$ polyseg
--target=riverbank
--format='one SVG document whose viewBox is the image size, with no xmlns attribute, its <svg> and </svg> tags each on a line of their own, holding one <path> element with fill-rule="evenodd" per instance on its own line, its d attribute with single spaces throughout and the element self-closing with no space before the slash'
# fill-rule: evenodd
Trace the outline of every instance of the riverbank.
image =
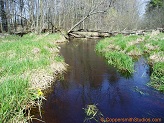
<svg viewBox="0 0 164 123">
<path fill-rule="evenodd" d="M 61 42 L 65 42 L 64 38 L 59 34 L 45 34 L 39 35 L 31 34 L 27 34 L 22 37 L 10 35 L 2 36 L 0 38 L 0 122 L 17 122 L 21 121 L 22 122 L 28 120 L 25 116 L 26 109 L 33 104 L 35 104 L 36 100 L 43 97 L 42 91 L 50 86 L 54 82 L 58 75 L 63 73 L 66 69 L 66 65 L 63 58 L 59 54 L 59 48 L 57 44 Z"/>
<path fill-rule="evenodd" d="M 96 51 L 100 53 L 108 60 L 108 63 L 114 65 L 119 71 L 120 72 L 126 72 L 132 74 L 134 71 L 134 61 L 141 56 L 145 56 L 145 57 L 148 61 L 148 62 L 152 67 L 151 81 L 149 85 L 160 91 L 164 91 L 164 33 L 160 33 L 157 31 L 153 31 L 155 32 L 145 34 L 144 36 L 132 35 L 127 36 L 119 35 L 118 35 L 114 37 L 102 39 L 96 46 Z"/>
</svg>

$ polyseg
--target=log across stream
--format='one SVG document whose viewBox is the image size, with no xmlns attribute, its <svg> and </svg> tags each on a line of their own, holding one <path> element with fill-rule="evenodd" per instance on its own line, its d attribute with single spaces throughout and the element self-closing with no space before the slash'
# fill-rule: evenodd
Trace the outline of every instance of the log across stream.
<svg viewBox="0 0 164 123">
<path fill-rule="evenodd" d="M 154 31 L 164 32 L 164 28 L 158 28 L 155 30 L 150 30 L 152 29 L 148 30 L 130 30 L 118 31 L 104 32 L 100 30 L 84 30 L 72 31 L 68 33 L 68 36 L 74 38 L 101 38 L 115 36 L 119 34 L 126 35 L 145 35 L 146 33 L 150 33 Z"/>
<path fill-rule="evenodd" d="M 150 87 L 146 86 L 146 83 L 150 81 L 149 72 L 149 67 L 144 59 L 145 58 L 140 58 L 135 64 L 135 73 L 131 77 L 127 78 L 117 72 L 117 69 L 112 66 L 106 64 L 106 60 L 97 54 L 94 50 L 97 40 L 94 39 L 90 40 L 76 39 L 66 44 L 61 45 L 61 53 L 65 59 L 65 62 L 70 66 L 68 72 L 64 75 L 64 80 L 57 80 L 52 88 L 52 92 L 45 98 L 48 99 L 44 102 L 42 112 L 42 120 L 48 123 L 83 123 L 86 116 L 83 108 L 89 105 L 96 104 L 97 108 L 102 112 L 104 118 L 148 118 L 151 120 L 155 120 L 152 118 L 157 118 L 157 120 L 162 120 L 161 123 L 164 122 L 164 95 Z M 93 118 L 89 121 L 92 123 L 97 123 Z M 39 123 L 40 121 L 34 119 L 33 123 Z M 40 120 L 39 113 L 34 115 Z"/>
</svg>

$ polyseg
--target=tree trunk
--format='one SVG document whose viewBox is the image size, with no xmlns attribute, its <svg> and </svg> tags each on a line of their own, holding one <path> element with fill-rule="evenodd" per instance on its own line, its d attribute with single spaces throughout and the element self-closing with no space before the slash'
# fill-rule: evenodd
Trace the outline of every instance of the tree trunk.
<svg viewBox="0 0 164 123">
<path fill-rule="evenodd" d="M 106 10 L 103 11 L 96 11 L 99 8 L 100 5 L 102 5 L 105 2 L 105 0 L 102 1 L 99 4 L 97 4 L 97 6 L 94 7 L 93 9 L 91 9 L 85 17 L 82 18 L 80 21 L 75 24 L 73 27 L 71 27 L 71 29 L 67 32 L 70 33 L 74 29 L 83 22 L 84 22 L 84 20 L 86 20 L 87 18 L 90 17 L 90 16 L 98 13 L 105 13 L 106 12 Z M 112 2 L 111 1 L 109 7 L 111 6 Z M 95 11 L 96 11 L 96 12 Z"/>
<path fill-rule="evenodd" d="M 0 14 L 2 21 L 2 33 L 3 31 L 7 32 L 8 31 L 8 27 L 6 14 L 4 4 L 5 6 L 5 2 L 2 0 L 0 0 Z"/>
</svg>

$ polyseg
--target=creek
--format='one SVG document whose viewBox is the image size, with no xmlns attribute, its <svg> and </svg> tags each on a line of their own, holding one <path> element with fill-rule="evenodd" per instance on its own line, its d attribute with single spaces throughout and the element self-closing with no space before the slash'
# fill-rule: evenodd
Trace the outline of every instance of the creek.
<svg viewBox="0 0 164 123">
<path fill-rule="evenodd" d="M 68 71 L 64 76 L 64 80 L 57 80 L 52 88 L 52 92 L 46 96 L 46 100 L 43 105 L 42 120 L 48 123 L 83 123 L 86 116 L 84 112 L 84 108 L 88 105 L 92 104 L 96 104 L 98 108 L 106 119 L 107 117 L 111 118 L 161 118 L 164 123 L 164 95 L 150 87 L 146 85 L 150 80 L 150 76 L 149 67 L 144 59 L 145 58 L 140 58 L 135 64 L 135 71 L 131 77 L 127 78 L 120 74 L 117 69 L 112 66 L 108 65 L 106 60 L 101 56 L 97 54 L 94 50 L 96 43 L 99 41 L 94 39 L 90 40 L 76 39 L 66 44 L 61 44 L 61 54 L 64 58 L 66 63 L 70 65 Z M 40 122 L 34 119 L 33 123 L 38 123 Z M 97 123 L 93 120 L 90 120 L 91 123 Z"/>
</svg>

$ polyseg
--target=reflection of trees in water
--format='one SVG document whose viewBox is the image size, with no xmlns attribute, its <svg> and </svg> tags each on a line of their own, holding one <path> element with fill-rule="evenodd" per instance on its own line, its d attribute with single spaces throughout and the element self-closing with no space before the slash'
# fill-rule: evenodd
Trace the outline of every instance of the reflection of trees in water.
<svg viewBox="0 0 164 123">
<path fill-rule="evenodd" d="M 94 45 L 96 42 L 91 43 L 79 42 L 76 44 L 75 45 L 74 42 L 71 44 L 67 44 L 72 46 L 67 46 L 62 49 L 62 53 L 65 58 L 66 62 L 71 66 L 71 71 L 68 76 L 68 78 L 66 74 L 66 76 L 69 81 L 73 81 L 77 83 L 77 84 L 81 84 L 84 82 L 90 82 L 92 87 L 94 88 L 99 86 L 100 84 L 101 86 L 102 78 L 100 75 L 104 73 L 105 68 L 103 67 L 104 65 L 99 64 L 101 59 L 97 59 L 97 57 L 94 51 Z"/>
<path fill-rule="evenodd" d="M 115 87 L 115 89 L 114 87 L 112 91 L 111 94 L 112 92 L 110 100 L 111 107 L 113 107 L 119 103 L 120 105 L 124 105 L 126 100 L 127 103 L 127 99 L 124 92 L 121 91 L 119 87 Z"/>
<path fill-rule="evenodd" d="M 112 103 L 117 101 L 120 100 L 122 104 L 124 101 L 124 96 L 122 96 L 122 92 L 120 90 L 118 86 L 117 89 L 113 89 L 112 88 L 113 92 L 111 92 L 112 85 L 116 84 L 118 82 L 119 78 L 118 71 L 117 73 L 116 69 L 110 66 L 109 65 L 107 70 L 107 66 L 105 63 L 101 58 L 99 59 L 94 50 L 94 44 L 97 42 L 87 43 L 86 43 L 82 41 L 80 42 L 74 42 L 67 45 L 72 45 L 64 48 L 62 52 L 62 53 L 64 56 L 67 63 L 72 67 L 70 73 L 66 75 L 66 80 L 71 81 L 67 83 L 67 87 L 72 81 L 74 85 L 74 82 L 81 87 L 80 92 L 80 94 L 77 98 L 81 97 L 84 103 L 87 99 L 87 102 L 91 103 L 95 102 L 91 100 L 97 100 L 97 102 L 99 102 L 98 100 L 104 99 L 104 95 L 101 91 L 100 87 L 102 84 L 103 80 L 103 76 L 101 76 L 105 73 L 107 73 L 109 74 L 107 79 L 110 85 L 108 90 L 107 90 L 105 95 L 113 95 L 115 96 L 111 97 L 108 99 L 113 98 L 110 100 L 113 100 Z M 96 91 L 93 90 L 96 89 Z"/>
<path fill-rule="evenodd" d="M 62 93 L 60 89 L 54 89 L 53 93 L 47 97 L 46 96 L 47 100 L 47 101 L 44 102 L 44 106 L 43 109 L 44 107 L 43 111 L 45 112 L 42 112 L 43 119 L 42 120 L 47 122 L 48 123 L 61 123 L 62 120 L 66 118 L 68 118 L 68 116 L 63 115 L 67 112 L 69 112 L 69 104 L 65 101 L 62 99 Z M 38 118 L 40 119 L 39 115 Z M 37 123 L 36 121 L 35 123 Z M 38 123 L 40 123 L 39 121 Z"/>
<path fill-rule="evenodd" d="M 97 56 L 94 51 L 94 45 L 96 42 L 87 43 L 83 42 L 70 42 L 69 44 L 64 46 L 61 50 L 66 62 L 66 63 L 70 65 L 69 71 L 65 75 L 65 80 L 56 82 L 54 91 L 48 98 L 44 107 L 45 114 L 42 119 L 50 123 L 54 122 L 57 123 L 65 122 L 70 123 L 76 122 L 83 121 L 85 117 L 84 112 L 82 108 L 89 104 L 98 104 L 97 106 L 103 114 L 111 115 L 110 113 L 115 114 L 112 116 L 117 116 L 117 113 L 122 115 L 120 116 L 125 116 L 125 114 L 129 115 L 129 111 L 132 105 L 133 97 L 128 93 L 129 87 L 131 87 L 135 84 L 132 82 L 128 83 L 128 81 L 119 75 L 121 74 L 117 72 L 115 68 L 106 64 L 101 57 Z M 138 78 L 142 69 L 141 65 L 139 70 L 137 70 L 139 74 L 134 73 L 138 77 L 135 79 L 133 75 L 133 79 L 138 80 Z"/>
<path fill-rule="evenodd" d="M 107 77 L 109 84 L 111 84 L 112 85 L 118 82 L 120 78 L 119 74 L 118 73 L 115 68 L 110 66 L 111 67 L 107 69 L 108 79 Z"/>
<path fill-rule="evenodd" d="M 66 104 L 62 102 L 67 102 L 67 107 L 64 109 L 66 114 L 66 112 L 70 112 L 73 110 L 81 111 L 83 106 L 84 107 L 89 104 L 96 104 L 96 103 L 100 104 L 104 101 L 108 103 L 107 104 L 103 106 L 108 107 L 113 107 L 113 108 L 118 105 L 118 103 L 121 105 L 125 105 L 125 100 L 127 103 L 127 98 L 125 95 L 124 91 L 121 91 L 121 87 L 120 87 L 118 82 L 120 78 L 118 72 L 112 67 L 106 65 L 106 64 L 101 57 L 97 56 L 94 50 L 93 51 L 95 42 L 88 43 L 82 42 L 72 42 L 74 43 L 69 43 L 70 46 L 66 46 L 63 48 L 61 50 L 66 62 L 66 63 L 70 65 L 70 70 L 65 76 L 65 81 L 61 81 L 60 86 L 62 86 L 57 89 L 62 89 L 59 91 L 63 91 L 66 93 L 65 94 L 62 92 L 62 95 L 60 92 L 56 93 L 57 98 L 62 101 L 60 103 L 65 105 Z M 107 81 L 106 89 L 107 90 L 103 91 L 103 85 L 104 81 Z M 104 74 L 107 74 L 106 78 L 104 78 Z M 70 109 L 73 107 L 78 109 Z M 59 106 L 60 104 L 55 103 Z M 78 110 L 79 106 L 81 109 L 79 109 Z"/>
</svg>

